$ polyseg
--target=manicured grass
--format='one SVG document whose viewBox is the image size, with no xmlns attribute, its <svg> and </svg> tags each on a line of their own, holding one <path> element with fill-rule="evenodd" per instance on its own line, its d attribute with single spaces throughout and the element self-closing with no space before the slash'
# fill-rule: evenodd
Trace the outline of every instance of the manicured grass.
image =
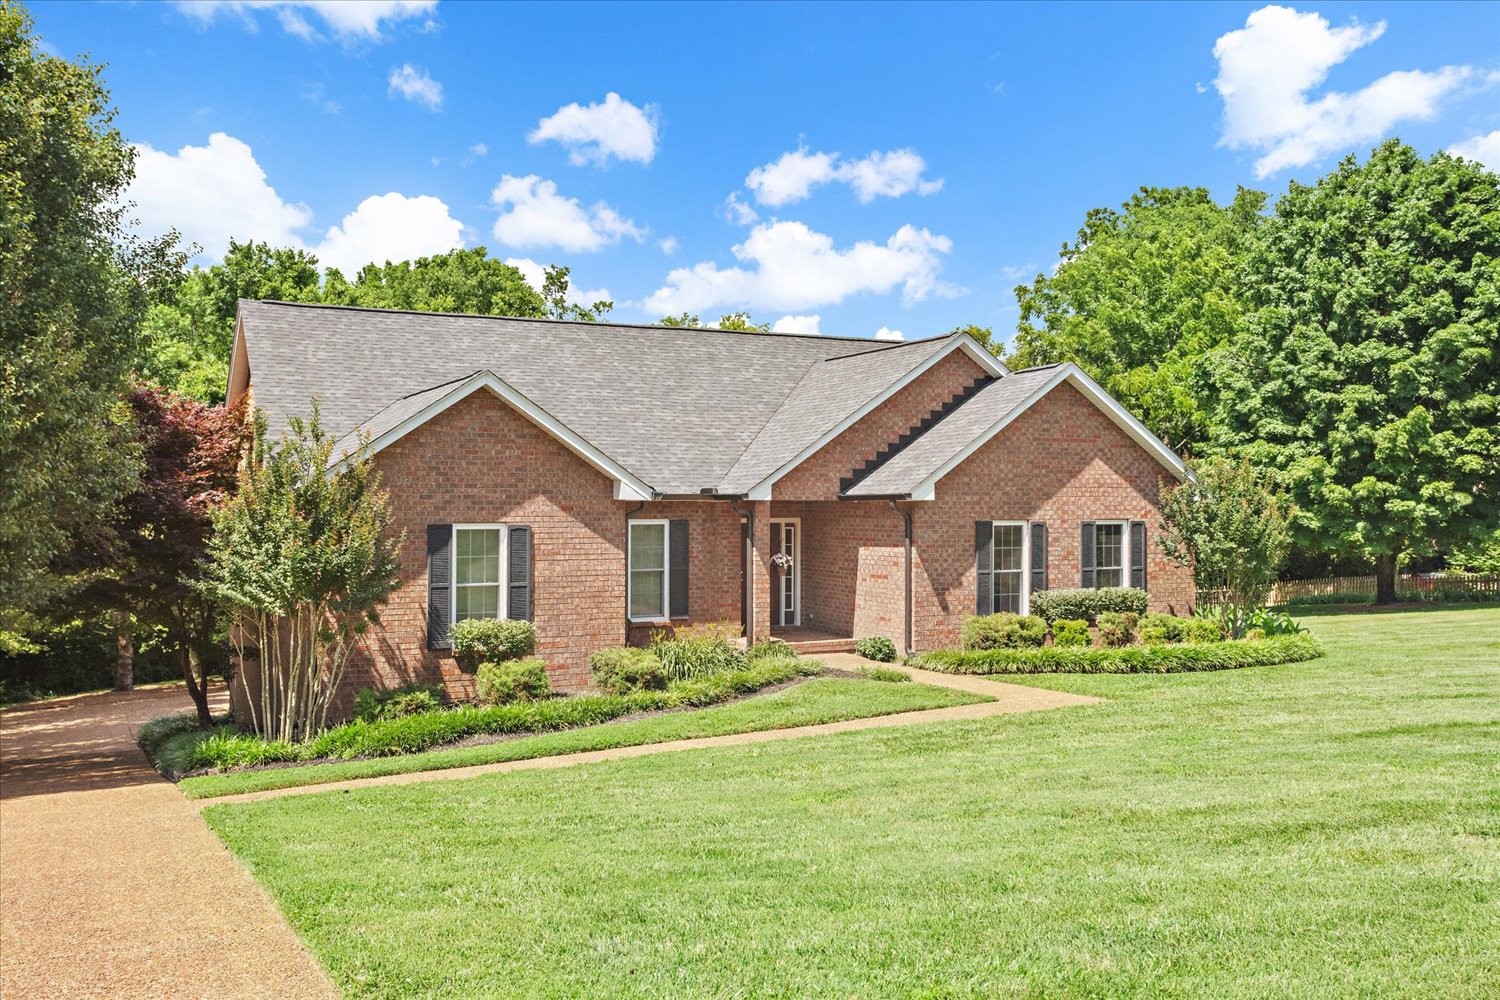
<svg viewBox="0 0 1500 1000">
<path fill-rule="evenodd" d="M 291 921 L 349 996 L 892 997 L 1415 997 L 1500 996 L 1500 611 L 1449 611 L 1305 618 L 1330 654 L 1311 662 L 1210 673 L 1006 678 L 1010 681 L 1104 695 L 1110 702 L 1079 708 L 650 757 L 596 765 L 211 807 L 206 818 L 279 901 Z"/>
<path fill-rule="evenodd" d="M 926 685 L 881 683 L 877 680 L 813 679 L 781 691 L 717 707 L 661 715 L 492 743 L 400 756 L 201 776 L 184 779 L 178 786 L 194 799 L 392 774 L 418 772 L 719 735 L 802 726 L 918 710 L 976 703 L 990 699 Z"/>
</svg>

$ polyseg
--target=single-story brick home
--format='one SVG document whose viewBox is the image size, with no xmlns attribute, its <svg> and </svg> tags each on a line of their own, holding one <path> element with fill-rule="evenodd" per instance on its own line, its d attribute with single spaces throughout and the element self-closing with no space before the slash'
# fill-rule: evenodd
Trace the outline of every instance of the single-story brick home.
<svg viewBox="0 0 1500 1000">
<path fill-rule="evenodd" d="M 895 344 L 862 339 L 506 318 L 241 301 L 229 379 L 231 401 L 249 392 L 275 432 L 319 397 L 324 426 L 352 449 L 364 434 L 390 496 L 394 526 L 406 533 L 399 583 L 349 673 L 347 688 L 442 680 L 459 697 L 472 683 L 451 657 L 451 625 L 468 616 L 532 618 L 555 688 L 572 691 L 589 684 L 588 655 L 599 648 L 646 642 L 653 630 L 728 621 L 751 641 L 778 635 L 816 652 L 850 647 L 857 637 L 885 635 L 906 652 L 955 646 L 963 618 L 980 611 L 1027 611 L 1031 592 L 1050 587 L 1143 586 L 1155 610 L 1186 612 L 1194 597 L 1191 572 L 1168 559 L 1156 541 L 1160 484 L 1186 474 L 1181 460 L 1074 364 L 1012 372 L 964 333 Z"/>
</svg>

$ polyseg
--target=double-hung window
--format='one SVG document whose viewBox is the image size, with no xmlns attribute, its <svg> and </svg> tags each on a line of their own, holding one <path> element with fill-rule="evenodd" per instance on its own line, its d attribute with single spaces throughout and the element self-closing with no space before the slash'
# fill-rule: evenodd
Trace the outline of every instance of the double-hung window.
<svg viewBox="0 0 1500 1000">
<path fill-rule="evenodd" d="M 1099 588 L 1127 586 L 1125 566 L 1129 566 L 1127 525 L 1126 521 L 1095 521 L 1094 534 L 1095 587 Z"/>
<path fill-rule="evenodd" d="M 503 577 L 504 527 L 499 525 L 455 525 L 453 538 L 454 564 L 453 621 L 471 618 L 505 618 Z"/>
<path fill-rule="evenodd" d="M 628 599 L 629 617 L 634 620 L 660 620 L 668 618 L 669 573 L 667 520 L 640 520 L 630 522 L 628 530 Z"/>
<path fill-rule="evenodd" d="M 1029 607 L 1029 572 L 1030 562 L 1028 528 L 1027 522 L 995 522 L 993 526 L 993 587 L 994 611 L 1025 614 Z"/>
</svg>

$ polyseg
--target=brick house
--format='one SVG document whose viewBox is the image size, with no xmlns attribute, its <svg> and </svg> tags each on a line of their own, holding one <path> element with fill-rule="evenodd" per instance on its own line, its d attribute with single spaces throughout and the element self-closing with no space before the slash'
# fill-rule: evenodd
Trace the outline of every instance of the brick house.
<svg viewBox="0 0 1500 1000">
<path fill-rule="evenodd" d="M 1191 572 L 1167 559 L 1157 543 L 1159 485 L 1185 475 L 1181 459 L 1071 363 L 1012 373 L 966 334 L 895 344 L 860 339 L 438 314 L 242 301 L 229 378 L 230 400 L 249 392 L 275 432 L 319 397 L 324 425 L 350 451 L 366 436 L 404 542 L 399 583 L 349 671 L 347 689 L 440 679 L 459 698 L 472 689 L 451 655 L 451 626 L 462 617 L 530 617 L 555 687 L 575 691 L 589 682 L 588 655 L 599 648 L 647 641 L 652 630 L 728 621 L 751 641 L 778 635 L 816 652 L 851 647 L 855 638 L 883 634 L 906 652 L 954 646 L 964 617 L 996 610 L 1028 611 L 1031 592 L 1050 587 L 1129 585 L 1147 589 L 1153 610 L 1187 611 L 1194 598 Z"/>
</svg>

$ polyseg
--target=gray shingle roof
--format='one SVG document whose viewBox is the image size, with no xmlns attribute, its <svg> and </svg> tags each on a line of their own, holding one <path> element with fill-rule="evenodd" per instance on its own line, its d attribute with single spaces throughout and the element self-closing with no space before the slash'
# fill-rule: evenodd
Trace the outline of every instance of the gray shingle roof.
<svg viewBox="0 0 1500 1000">
<path fill-rule="evenodd" d="M 307 414 L 313 395 L 319 396 L 325 430 L 341 438 L 362 429 L 373 436 L 402 422 L 460 380 L 486 368 L 661 494 L 687 494 L 713 487 L 736 493 L 760 481 L 842 419 L 951 342 L 951 336 L 895 345 L 865 340 L 361 309 L 244 300 L 239 305 L 256 405 L 265 411 L 273 433 L 285 427 L 291 416 Z"/>
<path fill-rule="evenodd" d="M 905 496 L 997 423 L 1011 413 L 1058 374 L 1061 364 L 1019 371 L 991 382 L 872 473 L 844 493 L 850 497 Z"/>
</svg>

